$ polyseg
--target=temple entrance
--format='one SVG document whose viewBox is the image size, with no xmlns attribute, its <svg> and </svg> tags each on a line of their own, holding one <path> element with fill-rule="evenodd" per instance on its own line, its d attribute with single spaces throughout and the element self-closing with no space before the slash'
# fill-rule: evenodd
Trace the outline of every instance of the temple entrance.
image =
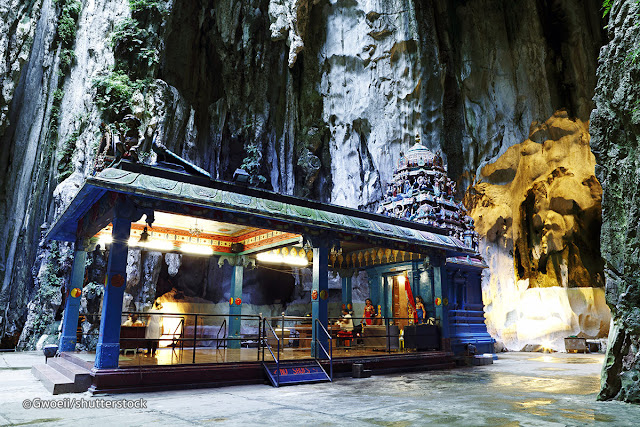
<svg viewBox="0 0 640 427">
<path fill-rule="evenodd" d="M 398 326 L 402 329 L 409 324 L 409 313 L 408 309 L 409 303 L 404 281 L 398 279 L 402 276 L 393 276 L 392 291 L 393 317 L 397 319 L 396 322 Z"/>
</svg>

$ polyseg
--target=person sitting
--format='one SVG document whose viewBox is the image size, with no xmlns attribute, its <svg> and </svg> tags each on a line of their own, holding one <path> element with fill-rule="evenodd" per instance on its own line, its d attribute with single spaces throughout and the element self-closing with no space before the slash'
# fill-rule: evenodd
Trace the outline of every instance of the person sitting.
<svg viewBox="0 0 640 427">
<path fill-rule="evenodd" d="M 127 321 L 124 322 L 122 326 L 144 326 L 144 322 L 140 321 L 137 314 L 131 314 L 133 315 L 128 315 Z"/>
<path fill-rule="evenodd" d="M 138 318 L 138 314 L 133 314 L 131 317 L 132 322 L 132 326 L 145 326 L 144 322 L 143 322 Z"/>
<path fill-rule="evenodd" d="M 342 319 L 339 320 L 335 323 L 340 326 L 341 331 L 350 332 L 352 332 L 354 328 L 352 317 L 348 310 L 345 307 L 342 311 Z"/>
<path fill-rule="evenodd" d="M 340 330 L 337 334 L 338 340 L 339 345 L 346 346 L 350 347 L 354 334 L 353 336 L 354 327 L 351 315 L 347 309 L 343 307 L 342 314 L 343 312 L 342 318 L 335 323 L 340 326 Z"/>
</svg>

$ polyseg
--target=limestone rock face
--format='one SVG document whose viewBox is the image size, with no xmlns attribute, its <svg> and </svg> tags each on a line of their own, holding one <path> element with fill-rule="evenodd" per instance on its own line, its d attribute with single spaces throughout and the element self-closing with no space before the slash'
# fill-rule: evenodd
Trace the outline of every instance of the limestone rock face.
<svg viewBox="0 0 640 427">
<path fill-rule="evenodd" d="M 602 380 L 601 399 L 617 399 L 636 403 L 640 402 L 640 316 L 640 238 L 638 231 L 640 220 L 640 176 L 638 169 L 640 158 L 640 90 L 638 86 L 640 75 L 640 62 L 632 57 L 640 50 L 640 5 L 633 1 L 615 1 L 610 12 L 608 26 L 608 44 L 601 49 L 598 82 L 594 98 L 596 105 L 591 116 L 592 147 L 599 166 L 596 171 L 603 188 L 601 245 L 602 255 L 605 260 L 606 290 L 607 301 L 612 310 L 613 326 L 609 339 Z"/>
<path fill-rule="evenodd" d="M 595 338 L 606 337 L 611 317 L 604 300 L 603 262 L 600 257 L 598 240 L 601 221 L 601 207 L 602 189 L 594 174 L 595 160 L 589 145 L 588 122 L 569 118 L 565 110 L 557 112 L 543 124 L 533 123 L 529 139 L 511 147 L 498 159 L 481 170 L 481 181 L 467 192 L 466 201 L 481 238 L 481 253 L 490 268 L 483 280 L 483 294 L 489 331 L 510 350 L 520 350 L 527 344 L 539 344 L 558 350 L 564 350 L 563 338 L 573 335 Z"/>
<path fill-rule="evenodd" d="M 99 0 L 87 2 L 80 15 L 75 49 L 76 63 L 63 83 L 59 114 L 58 141 L 52 140 L 50 127 L 54 98 L 59 79 L 59 50 L 56 45 L 57 9 L 52 0 L 33 1 L 13 0 L 0 3 L 0 58 L 0 85 L 2 92 L 0 101 L 0 243 L 0 345 L 14 347 L 28 315 L 27 303 L 34 295 L 37 287 L 32 270 L 35 260 L 46 254 L 45 246 L 39 244 L 42 237 L 40 227 L 45 223 L 50 224 L 56 214 L 67 205 L 90 169 L 98 126 L 102 120 L 94 102 L 92 79 L 97 71 L 105 69 L 113 64 L 113 55 L 108 44 L 108 35 L 112 31 L 114 22 L 123 18 L 123 13 L 128 11 L 128 0 Z M 84 131 L 75 140 L 74 155 L 71 161 L 73 173 L 66 181 L 58 182 L 56 171 L 57 161 L 63 144 L 80 125 L 81 121 Z"/>
<path fill-rule="evenodd" d="M 36 28 L 34 24 L 39 19 L 43 1 L 26 2 L 19 0 L 11 0 L 0 3 L 0 59 L 0 107 L 0 136 L 9 124 L 9 107 L 21 74 L 22 68 L 29 57 Z M 45 13 L 51 12 L 49 8 L 45 8 Z"/>
<path fill-rule="evenodd" d="M 132 95 L 132 111 L 141 121 L 146 147 L 154 137 L 172 150 L 210 172 L 214 178 L 230 179 L 237 166 L 252 164 L 252 175 L 263 176 L 266 189 L 374 211 L 401 152 L 407 150 L 417 133 L 431 151 L 442 150 L 449 177 L 465 189 L 482 168 L 528 137 L 530 122 L 545 120 L 559 108 L 568 108 L 570 116 L 586 120 L 591 109 L 598 50 L 601 43 L 599 0 L 448 1 L 294 0 L 168 0 L 160 3 L 167 9 L 158 28 L 158 58 L 151 86 Z M 55 43 L 58 10 L 52 0 L 4 0 L 0 8 L 0 67 L 0 278 L 0 332 L 6 346 L 13 346 L 27 317 L 27 307 L 34 285 L 31 269 L 37 257 L 41 224 L 50 222 L 69 202 L 93 164 L 102 116 L 95 104 L 94 78 L 110 70 L 116 60 L 108 37 L 120 22 L 132 16 L 128 0 L 83 0 L 74 47 L 76 60 L 62 84 L 57 144 L 47 137 L 61 57 Z M 71 175 L 60 183 L 55 172 L 65 143 L 72 135 Z"/>
</svg>

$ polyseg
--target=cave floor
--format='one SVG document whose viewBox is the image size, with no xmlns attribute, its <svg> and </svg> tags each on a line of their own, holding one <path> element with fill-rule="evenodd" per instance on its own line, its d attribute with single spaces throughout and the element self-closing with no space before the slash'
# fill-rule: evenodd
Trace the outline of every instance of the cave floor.
<svg viewBox="0 0 640 427">
<path fill-rule="evenodd" d="M 43 362 L 41 353 L 0 353 L 0 425 L 143 425 L 159 423 L 175 426 L 211 424 L 254 426 L 277 423 L 287 425 L 372 425 L 383 426 L 444 425 L 477 426 L 636 425 L 640 415 L 640 406 L 616 402 L 597 402 L 602 354 L 580 354 L 502 353 L 493 365 L 448 370 L 376 376 L 364 379 L 341 378 L 332 383 L 312 384 L 278 388 L 265 385 L 234 386 L 222 388 L 122 394 L 99 397 L 106 399 L 146 399 L 147 409 L 23 409 L 23 400 L 36 398 L 61 400 L 69 398 L 99 399 L 86 394 L 51 396 L 30 373 L 31 364 Z"/>
</svg>

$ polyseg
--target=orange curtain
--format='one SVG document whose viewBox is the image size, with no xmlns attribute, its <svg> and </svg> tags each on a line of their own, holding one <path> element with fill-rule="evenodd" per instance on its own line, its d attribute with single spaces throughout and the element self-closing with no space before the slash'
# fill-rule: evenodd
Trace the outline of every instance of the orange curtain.
<svg viewBox="0 0 640 427">
<path fill-rule="evenodd" d="M 412 307 L 413 311 L 414 323 L 418 322 L 415 300 L 413 296 L 408 276 L 408 274 L 405 270 L 404 274 L 405 280 L 405 288 L 409 302 Z"/>
</svg>

